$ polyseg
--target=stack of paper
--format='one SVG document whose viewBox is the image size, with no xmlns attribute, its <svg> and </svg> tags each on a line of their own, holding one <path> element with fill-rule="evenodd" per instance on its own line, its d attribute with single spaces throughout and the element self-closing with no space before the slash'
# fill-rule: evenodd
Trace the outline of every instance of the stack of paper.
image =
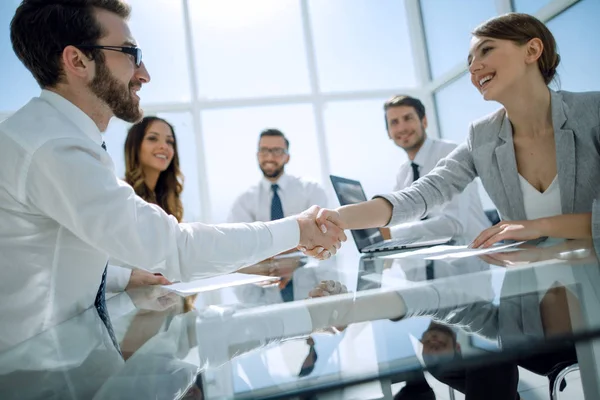
<svg viewBox="0 0 600 400">
<path fill-rule="evenodd" d="M 163 288 L 181 295 L 186 296 L 197 293 L 215 290 L 230 287 L 248 284 L 252 284 L 262 282 L 276 281 L 280 279 L 279 277 L 274 277 L 258 275 L 238 273 L 233 273 L 187 282 L 175 283 L 171 285 L 164 285 Z"/>
</svg>

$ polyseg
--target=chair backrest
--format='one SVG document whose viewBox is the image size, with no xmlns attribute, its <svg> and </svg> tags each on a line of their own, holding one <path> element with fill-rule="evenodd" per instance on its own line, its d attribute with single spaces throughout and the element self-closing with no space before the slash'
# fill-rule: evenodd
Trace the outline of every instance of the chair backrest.
<svg viewBox="0 0 600 400">
<path fill-rule="evenodd" d="M 484 211 L 487 217 L 493 225 L 494 225 L 500 222 L 500 219 L 499 214 L 496 209 L 489 209 L 491 210 L 486 210 Z"/>
</svg>

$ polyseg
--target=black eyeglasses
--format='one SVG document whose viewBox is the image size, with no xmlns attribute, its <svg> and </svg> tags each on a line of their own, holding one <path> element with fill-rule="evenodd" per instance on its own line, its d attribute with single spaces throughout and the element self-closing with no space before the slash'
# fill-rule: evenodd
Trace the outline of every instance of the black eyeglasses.
<svg viewBox="0 0 600 400">
<path fill-rule="evenodd" d="M 122 52 L 130 55 L 134 57 L 136 67 L 140 67 L 142 60 L 142 51 L 139 47 L 125 46 L 113 46 L 91 45 L 75 45 L 74 47 L 81 49 L 100 49 L 116 51 Z"/>
<path fill-rule="evenodd" d="M 260 147 L 258 151 L 258 153 L 262 156 L 267 156 L 269 153 L 276 157 L 280 157 L 287 153 L 287 149 L 277 147 L 275 148 Z"/>
</svg>

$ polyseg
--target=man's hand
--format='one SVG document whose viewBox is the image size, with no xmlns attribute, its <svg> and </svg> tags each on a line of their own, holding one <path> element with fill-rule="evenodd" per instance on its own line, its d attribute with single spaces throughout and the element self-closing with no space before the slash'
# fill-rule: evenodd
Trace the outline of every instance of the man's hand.
<svg viewBox="0 0 600 400">
<path fill-rule="evenodd" d="M 157 311 L 163 311 L 168 309 L 177 304 L 181 301 L 179 296 L 175 292 L 170 292 L 163 288 L 155 286 L 149 286 L 145 287 L 142 287 L 128 291 L 127 293 L 135 306 L 138 310 Z"/>
<path fill-rule="evenodd" d="M 139 269 L 133 269 L 128 283 L 125 290 L 128 290 L 145 286 L 154 285 L 168 285 L 172 283 L 161 275 L 156 275 L 147 271 Z"/>
<path fill-rule="evenodd" d="M 323 297 L 348 293 L 347 287 L 340 282 L 331 280 L 326 281 L 321 281 L 314 289 L 309 292 L 309 298 L 314 298 Z M 320 330 L 322 332 L 328 331 L 335 334 L 344 331 L 347 327 L 347 325 L 337 325 L 339 326 L 325 328 Z"/>
<path fill-rule="evenodd" d="M 331 280 L 326 281 L 321 281 L 314 289 L 309 292 L 309 298 L 323 297 L 328 296 L 337 295 L 345 293 L 348 293 L 347 287 L 340 282 Z"/>
<path fill-rule="evenodd" d="M 347 238 L 342 228 L 330 220 L 324 220 L 319 223 L 316 222 L 318 213 L 323 210 L 317 206 L 313 206 L 300 214 L 297 219 L 300 227 L 300 240 L 298 248 L 306 254 L 319 259 L 326 259 L 336 254 L 337 250 L 341 247 L 341 242 L 345 242 Z M 335 213 L 333 210 L 327 210 Z M 334 215 L 331 219 L 335 219 Z"/>
</svg>

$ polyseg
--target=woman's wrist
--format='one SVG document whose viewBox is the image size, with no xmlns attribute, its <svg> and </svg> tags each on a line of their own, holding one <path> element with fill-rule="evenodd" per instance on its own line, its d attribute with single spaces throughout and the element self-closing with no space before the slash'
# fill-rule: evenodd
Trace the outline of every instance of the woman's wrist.
<svg viewBox="0 0 600 400">
<path fill-rule="evenodd" d="M 552 235 L 552 224 L 551 219 L 546 217 L 547 218 L 540 218 L 532 221 L 534 224 L 534 229 L 539 232 L 539 237 L 550 237 L 555 235 Z"/>
</svg>

